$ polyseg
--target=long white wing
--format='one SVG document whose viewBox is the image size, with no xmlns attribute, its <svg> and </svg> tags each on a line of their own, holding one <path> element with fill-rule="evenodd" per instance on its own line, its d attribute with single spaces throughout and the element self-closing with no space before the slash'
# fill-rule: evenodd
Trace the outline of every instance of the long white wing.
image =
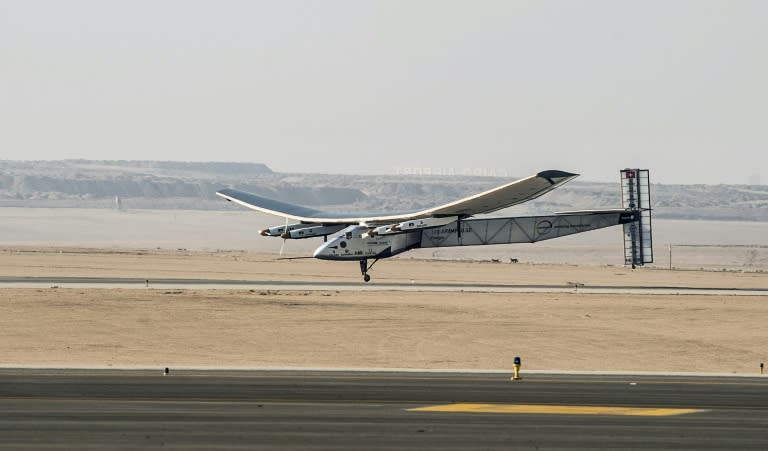
<svg viewBox="0 0 768 451">
<path fill-rule="evenodd" d="M 487 213 L 519 204 L 536 198 L 575 178 L 578 174 L 555 170 L 548 170 L 457 201 L 429 209 L 397 213 L 327 212 L 274 200 L 232 189 L 219 190 L 216 194 L 228 200 L 258 211 L 307 223 L 330 224 L 357 224 L 380 225 L 421 218 L 453 216 L 466 217 L 478 214 Z"/>
</svg>

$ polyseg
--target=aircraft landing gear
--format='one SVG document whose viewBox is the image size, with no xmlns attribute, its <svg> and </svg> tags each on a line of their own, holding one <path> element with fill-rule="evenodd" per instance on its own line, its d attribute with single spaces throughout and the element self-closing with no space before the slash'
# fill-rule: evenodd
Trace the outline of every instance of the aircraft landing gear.
<svg viewBox="0 0 768 451">
<path fill-rule="evenodd" d="M 373 263 L 372 262 L 370 266 L 368 266 L 368 261 L 367 259 L 363 259 L 359 261 L 361 272 L 363 276 L 363 280 L 364 282 L 368 282 L 372 279 L 368 273 L 368 272 L 378 260 L 379 259 L 375 259 Z"/>
</svg>

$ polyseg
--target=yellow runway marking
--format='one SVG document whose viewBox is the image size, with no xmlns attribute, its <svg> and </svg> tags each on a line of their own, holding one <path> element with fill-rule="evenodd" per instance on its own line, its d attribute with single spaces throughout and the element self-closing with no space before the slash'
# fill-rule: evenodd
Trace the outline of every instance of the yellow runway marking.
<svg viewBox="0 0 768 451">
<path fill-rule="evenodd" d="M 702 409 L 664 408 L 618 407 L 592 406 L 537 405 L 511 404 L 479 404 L 461 403 L 455 404 L 433 406 L 408 409 L 409 411 L 430 412 L 482 413 L 532 414 L 588 415 L 642 416 L 671 416 L 702 412 L 707 411 Z"/>
</svg>

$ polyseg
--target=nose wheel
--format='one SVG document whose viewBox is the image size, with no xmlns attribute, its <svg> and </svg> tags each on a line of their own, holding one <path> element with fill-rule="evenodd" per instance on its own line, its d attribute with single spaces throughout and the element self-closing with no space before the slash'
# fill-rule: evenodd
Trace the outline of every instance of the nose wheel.
<svg viewBox="0 0 768 451">
<path fill-rule="evenodd" d="M 371 264 L 372 265 L 368 266 L 368 261 L 367 259 L 363 259 L 359 261 L 360 267 L 361 272 L 363 276 L 363 281 L 367 283 L 372 279 L 368 273 L 368 272 L 378 260 L 378 259 L 374 260 Z"/>
</svg>

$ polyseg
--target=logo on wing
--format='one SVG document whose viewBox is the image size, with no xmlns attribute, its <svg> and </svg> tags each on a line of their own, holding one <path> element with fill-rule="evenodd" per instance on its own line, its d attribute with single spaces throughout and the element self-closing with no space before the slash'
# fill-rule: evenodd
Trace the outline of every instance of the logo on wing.
<svg viewBox="0 0 768 451">
<path fill-rule="evenodd" d="M 545 235 L 547 234 L 551 231 L 552 227 L 552 222 L 548 220 L 542 220 L 537 223 L 536 228 L 536 232 L 540 235 Z"/>
</svg>

